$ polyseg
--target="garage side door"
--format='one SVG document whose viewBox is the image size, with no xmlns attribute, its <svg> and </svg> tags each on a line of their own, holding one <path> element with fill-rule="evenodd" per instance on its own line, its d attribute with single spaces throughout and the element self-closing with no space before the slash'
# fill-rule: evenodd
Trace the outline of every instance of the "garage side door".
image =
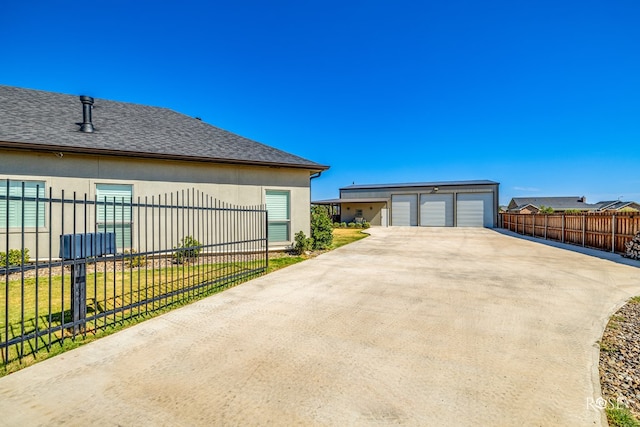
<svg viewBox="0 0 640 427">
<path fill-rule="evenodd" d="M 392 219 L 391 226 L 417 226 L 417 195 L 392 195 Z"/>
<path fill-rule="evenodd" d="M 454 222 L 453 219 L 453 194 L 420 194 L 420 226 L 429 226 L 452 227 Z"/>
<path fill-rule="evenodd" d="M 494 205 L 493 198 L 493 193 L 473 193 L 471 194 L 458 194 L 457 199 L 457 226 L 462 227 L 493 227 Z"/>
</svg>

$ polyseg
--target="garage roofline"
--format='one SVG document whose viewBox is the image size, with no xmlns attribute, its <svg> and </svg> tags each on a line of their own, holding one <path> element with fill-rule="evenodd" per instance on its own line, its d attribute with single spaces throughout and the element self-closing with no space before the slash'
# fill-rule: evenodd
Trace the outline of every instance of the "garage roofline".
<svg viewBox="0 0 640 427">
<path fill-rule="evenodd" d="M 449 181 L 429 182 L 382 184 L 375 184 L 353 185 L 340 188 L 340 190 L 369 189 L 409 188 L 420 187 L 460 186 L 481 185 L 499 185 L 498 182 L 487 180 L 469 180 L 465 181 Z"/>
<path fill-rule="evenodd" d="M 346 203 L 386 203 L 390 202 L 390 198 L 340 198 L 338 199 L 330 199 L 324 200 L 312 201 L 312 204 L 317 205 L 326 205 Z"/>
</svg>

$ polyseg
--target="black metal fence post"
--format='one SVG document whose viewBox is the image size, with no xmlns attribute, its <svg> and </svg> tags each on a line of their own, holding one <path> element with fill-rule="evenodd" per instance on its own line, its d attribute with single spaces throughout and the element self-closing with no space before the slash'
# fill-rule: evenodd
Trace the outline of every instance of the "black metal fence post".
<svg viewBox="0 0 640 427">
<path fill-rule="evenodd" d="M 78 262 L 71 265 L 71 292 L 72 298 L 71 305 L 73 328 L 73 333 L 76 334 L 85 330 L 87 309 L 86 306 L 86 258 L 77 260 Z"/>
</svg>

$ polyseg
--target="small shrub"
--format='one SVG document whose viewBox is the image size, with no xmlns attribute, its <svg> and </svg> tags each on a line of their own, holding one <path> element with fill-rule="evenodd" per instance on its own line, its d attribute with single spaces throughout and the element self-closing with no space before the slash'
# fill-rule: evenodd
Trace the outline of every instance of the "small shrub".
<svg viewBox="0 0 640 427">
<path fill-rule="evenodd" d="M 331 218 L 326 208 L 322 206 L 316 206 L 312 208 L 311 215 L 311 231 L 312 245 L 313 249 L 320 250 L 328 249 L 331 245 L 333 241 L 333 230 Z"/>
<path fill-rule="evenodd" d="M 340 225 L 341 228 L 347 228 L 347 223 L 345 222 L 341 222 Z"/>
<path fill-rule="evenodd" d="M 355 228 L 356 226 L 357 225 L 353 222 L 351 222 L 348 224 L 348 228 Z"/>
<path fill-rule="evenodd" d="M 607 417 L 608 422 L 611 427 L 636 427 L 640 426 L 640 422 L 636 419 L 626 406 L 621 405 L 617 405 L 614 407 L 608 407 L 605 409 Z"/>
<path fill-rule="evenodd" d="M 293 252 L 298 255 L 300 255 L 306 252 L 311 250 L 313 243 L 313 238 L 307 238 L 303 231 L 299 231 L 299 232 L 295 234 Z"/>
<path fill-rule="evenodd" d="M 361 223 L 356 223 L 355 226 L 355 228 L 361 229 L 363 226 L 363 224 Z"/>
<path fill-rule="evenodd" d="M 19 266 L 22 264 L 23 252 L 24 254 L 24 264 L 28 263 L 29 259 L 29 251 L 26 247 L 23 251 L 16 249 L 9 249 L 8 256 L 9 266 Z M 4 252 L 0 252 L 0 268 L 7 266 L 7 254 Z"/>
<path fill-rule="evenodd" d="M 334 228 L 338 228 L 340 227 L 340 223 L 338 222 L 334 222 L 333 225 Z"/>
<path fill-rule="evenodd" d="M 362 227 L 363 229 L 367 229 L 371 227 L 371 224 L 370 223 L 365 221 L 364 223 L 363 221 Z"/>
<path fill-rule="evenodd" d="M 180 244 L 173 249 L 177 249 L 176 250 L 173 255 L 173 258 L 176 263 L 179 264 L 190 261 L 198 257 L 201 250 L 201 243 L 191 236 L 186 236 L 181 239 Z"/>
<path fill-rule="evenodd" d="M 129 250 L 125 250 L 124 253 L 126 257 L 125 260 L 127 268 L 136 268 L 144 266 L 147 264 L 145 256 L 136 256 L 137 251 L 134 249 Z M 132 256 L 126 256 L 130 254 Z"/>
</svg>

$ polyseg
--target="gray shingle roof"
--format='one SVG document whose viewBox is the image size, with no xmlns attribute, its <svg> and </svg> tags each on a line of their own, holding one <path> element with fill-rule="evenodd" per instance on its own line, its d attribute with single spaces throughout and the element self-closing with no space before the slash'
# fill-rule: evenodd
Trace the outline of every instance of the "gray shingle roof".
<svg viewBox="0 0 640 427">
<path fill-rule="evenodd" d="M 165 108 L 99 99 L 95 99 L 93 114 L 94 133 L 86 133 L 79 131 L 82 120 L 82 104 L 77 96 L 5 86 L 0 85 L 0 144 L 5 147 L 54 149 L 63 151 L 183 160 L 192 160 L 240 164 L 268 165 L 301 168 L 317 171 L 324 170 L 328 167 L 215 127 L 199 120 Z"/>
<path fill-rule="evenodd" d="M 430 182 L 406 183 L 384 184 L 351 185 L 346 187 L 343 187 L 339 190 L 364 189 L 393 188 L 427 187 L 436 186 L 455 186 L 478 185 L 494 185 L 500 183 L 488 180 L 468 180 L 466 181 L 452 181 Z"/>
<path fill-rule="evenodd" d="M 509 206 L 509 210 L 519 209 L 527 205 L 532 205 L 538 208 L 542 206 L 550 207 L 556 210 L 596 210 L 599 205 L 590 204 L 583 202 L 580 196 L 570 196 L 568 197 L 533 197 L 513 198 Z"/>
</svg>

